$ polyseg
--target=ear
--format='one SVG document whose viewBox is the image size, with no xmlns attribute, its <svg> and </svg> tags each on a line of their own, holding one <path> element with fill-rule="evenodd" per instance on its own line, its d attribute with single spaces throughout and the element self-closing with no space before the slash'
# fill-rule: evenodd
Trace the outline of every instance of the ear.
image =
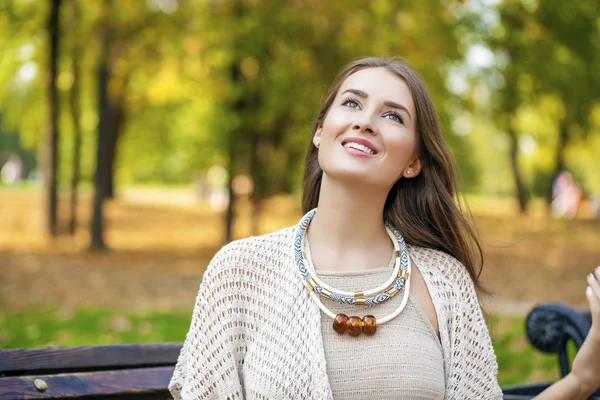
<svg viewBox="0 0 600 400">
<path fill-rule="evenodd" d="M 408 167 L 403 171 L 402 176 L 406 178 L 413 178 L 417 176 L 418 176 L 421 171 L 422 167 L 422 163 L 420 157 L 416 156 L 414 160 L 410 163 Z"/>
<path fill-rule="evenodd" d="M 322 136 L 322 132 L 323 130 L 322 126 L 319 126 L 315 132 L 314 136 L 313 137 L 313 143 L 318 149 L 320 146 L 320 144 Z"/>
</svg>

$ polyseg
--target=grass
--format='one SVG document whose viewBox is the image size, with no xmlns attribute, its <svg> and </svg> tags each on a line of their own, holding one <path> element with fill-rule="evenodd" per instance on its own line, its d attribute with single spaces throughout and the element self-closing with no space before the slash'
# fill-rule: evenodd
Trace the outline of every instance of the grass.
<svg viewBox="0 0 600 400">
<path fill-rule="evenodd" d="M 40 307 L 26 310 L 27 311 L 0 314 L 0 348 L 25 348 L 57 346 L 99 345 L 141 343 L 182 342 L 190 325 L 191 311 L 171 312 L 150 312 L 142 314 L 123 314 L 110 309 L 79 309 L 70 313 L 66 313 L 56 308 L 44 308 Z"/>
<path fill-rule="evenodd" d="M 490 330 L 499 368 L 498 378 L 501 386 L 548 381 L 555 381 L 559 378 L 558 359 L 556 355 L 542 353 L 534 348 L 527 340 L 523 318 L 517 317 L 503 317 L 495 316 L 491 319 Z"/>
<path fill-rule="evenodd" d="M 20 312 L 0 312 L 0 348 L 27 348 L 53 346 L 99 345 L 141 343 L 182 342 L 189 328 L 191 316 L 191 310 L 176 312 L 155 311 L 142 314 L 125 314 L 109 309 L 81 309 L 71 312 L 62 311 L 57 308 L 43 308 L 39 307 Z M 558 379 L 557 356 L 543 354 L 534 349 L 526 340 L 522 318 L 514 317 L 493 317 L 491 324 L 492 337 L 499 366 L 499 383 L 504 386 L 529 382 L 554 381 Z"/>
</svg>

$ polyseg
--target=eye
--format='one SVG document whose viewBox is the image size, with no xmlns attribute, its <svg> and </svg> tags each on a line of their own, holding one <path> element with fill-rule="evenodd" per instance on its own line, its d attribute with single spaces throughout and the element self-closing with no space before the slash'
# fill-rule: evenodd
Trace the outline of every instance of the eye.
<svg viewBox="0 0 600 400">
<path fill-rule="evenodd" d="M 385 118 L 387 118 L 396 121 L 402 124 L 404 124 L 404 120 L 399 114 L 394 112 L 391 112 L 387 114 L 386 113 Z"/>
<path fill-rule="evenodd" d="M 342 103 L 342 105 L 350 108 L 354 108 L 355 109 L 360 108 L 360 103 L 356 100 L 352 98 L 346 98 Z"/>
</svg>

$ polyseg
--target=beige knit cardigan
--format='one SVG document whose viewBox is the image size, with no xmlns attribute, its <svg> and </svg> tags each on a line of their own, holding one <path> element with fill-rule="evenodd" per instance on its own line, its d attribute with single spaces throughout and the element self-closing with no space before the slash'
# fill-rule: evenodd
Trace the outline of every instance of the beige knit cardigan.
<svg viewBox="0 0 600 400">
<path fill-rule="evenodd" d="M 321 311 L 309 296 L 297 274 L 293 256 L 292 245 L 295 226 L 266 235 L 235 241 L 224 247 L 216 254 L 204 275 L 195 304 L 191 325 L 180 354 L 169 388 L 175 399 L 301 399 L 330 400 L 332 396 L 327 374 L 321 331 Z M 497 365 L 490 338 L 476 295 L 472 281 L 463 265 L 454 258 L 440 251 L 410 246 L 409 253 L 424 278 L 436 310 L 443 353 L 446 390 L 445 399 L 503 399 L 497 381 Z M 360 357 L 349 355 L 348 362 L 360 364 Z"/>
</svg>

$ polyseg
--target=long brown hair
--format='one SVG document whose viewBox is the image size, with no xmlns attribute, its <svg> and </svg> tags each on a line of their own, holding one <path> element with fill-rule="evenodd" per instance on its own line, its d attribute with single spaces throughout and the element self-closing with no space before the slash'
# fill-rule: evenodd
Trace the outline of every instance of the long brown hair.
<svg viewBox="0 0 600 400">
<path fill-rule="evenodd" d="M 465 266 L 479 293 L 486 293 L 479 281 L 483 260 L 482 248 L 475 229 L 470 220 L 463 214 L 457 192 L 456 173 L 448 150 L 444 140 L 436 111 L 425 85 L 417 73 L 408 66 L 406 62 L 397 58 L 389 60 L 371 57 L 358 60 L 349 64 L 336 77 L 322 102 L 318 117 L 313 126 L 305 161 L 302 206 L 305 213 L 317 206 L 323 172 L 318 162 L 318 152 L 312 140 L 316 131 L 322 124 L 341 86 L 347 77 L 362 69 L 371 68 L 383 68 L 401 78 L 409 88 L 416 108 L 417 134 L 417 150 L 421 159 L 422 167 L 420 174 L 414 178 L 398 180 L 391 189 L 384 207 L 384 219 L 394 225 L 404 237 L 408 244 L 440 250 L 453 256 Z"/>
</svg>

